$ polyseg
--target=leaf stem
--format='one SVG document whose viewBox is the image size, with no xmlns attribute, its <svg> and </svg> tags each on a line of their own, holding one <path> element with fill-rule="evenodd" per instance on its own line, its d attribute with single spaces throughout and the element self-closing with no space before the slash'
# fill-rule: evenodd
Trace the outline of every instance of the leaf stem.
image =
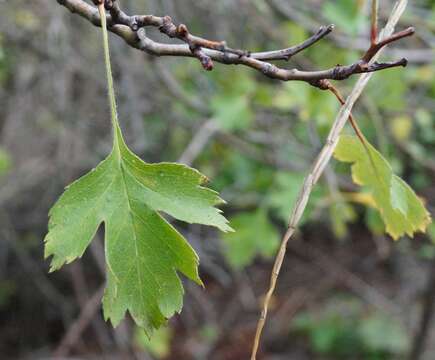
<svg viewBox="0 0 435 360">
<path fill-rule="evenodd" d="M 107 22 L 104 5 L 104 1 L 98 4 L 98 9 L 100 16 L 101 20 L 101 24 L 103 39 L 103 44 L 105 64 L 107 81 L 108 93 L 109 105 L 110 103 L 111 120 L 113 128 L 114 139 L 113 148 L 119 150 L 119 146 L 120 139 L 122 142 L 122 135 L 121 130 L 119 124 L 117 111 L 116 98 L 114 88 L 113 78 L 111 65 L 109 45 L 107 26 Z"/>
<path fill-rule="evenodd" d="M 379 179 L 379 181 L 383 182 L 382 178 L 378 170 L 365 137 L 363 134 L 351 112 L 349 112 L 349 120 L 351 125 L 364 148 L 374 172 L 375 176 Z M 336 88 L 331 84 L 329 87 L 329 89 L 336 97 L 339 102 L 343 107 L 345 105 L 345 101 L 340 93 L 337 88 Z"/>
</svg>

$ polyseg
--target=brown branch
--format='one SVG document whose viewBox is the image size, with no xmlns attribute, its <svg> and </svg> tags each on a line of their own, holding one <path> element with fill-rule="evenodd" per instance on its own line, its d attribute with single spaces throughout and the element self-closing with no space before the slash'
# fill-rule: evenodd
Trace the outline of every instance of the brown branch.
<svg viewBox="0 0 435 360">
<path fill-rule="evenodd" d="M 101 299 L 104 291 L 104 286 L 101 286 L 87 301 L 80 313 L 77 319 L 73 322 L 68 330 L 60 342 L 57 348 L 54 353 L 54 358 L 61 358 L 67 356 L 70 350 L 77 342 L 80 338 L 85 329 L 86 329 L 92 320 L 94 316 L 100 308 Z"/>
<path fill-rule="evenodd" d="M 250 55 L 258 60 L 268 61 L 275 60 L 284 60 L 288 61 L 291 57 L 302 51 L 306 49 L 317 42 L 322 39 L 330 33 L 331 33 L 335 26 L 332 24 L 325 27 L 320 27 L 318 31 L 312 36 L 300 44 L 285 49 L 266 52 L 254 53 Z"/>
<path fill-rule="evenodd" d="M 349 121 L 355 133 L 359 139 L 362 144 L 369 159 L 371 165 L 375 174 L 378 178 L 379 181 L 383 181 L 377 169 L 377 167 L 372 155 L 365 138 L 356 121 L 351 112 L 349 114 Z M 336 88 L 330 83 L 328 88 L 335 96 L 342 106 L 346 105 L 345 104 L 345 100 L 340 93 L 337 88 Z"/>
<path fill-rule="evenodd" d="M 305 81 L 316 87 L 320 87 L 318 82 L 323 79 L 336 80 L 343 80 L 353 75 L 357 74 L 374 72 L 388 68 L 407 65 L 406 59 L 402 59 L 398 61 L 385 63 L 377 63 L 368 64 L 360 60 L 356 64 L 346 65 L 338 65 L 329 69 L 317 71 L 303 71 L 295 69 L 284 69 L 276 66 L 268 62 L 258 60 L 255 53 L 248 56 L 239 56 L 235 55 L 208 49 L 201 49 L 211 60 L 226 64 L 239 65 L 244 65 L 259 71 L 269 78 L 285 81 Z M 188 47 L 184 45 L 159 43 L 152 40 L 146 36 L 145 29 L 142 28 L 137 31 L 140 41 L 139 48 L 144 51 L 152 55 L 159 56 L 177 56 L 192 57 L 194 56 Z"/>
<path fill-rule="evenodd" d="M 388 68 L 406 65 L 407 61 L 403 59 L 393 62 L 368 64 L 369 60 L 383 47 L 387 44 L 400 39 L 413 33 L 411 28 L 398 33 L 385 40 L 370 47 L 361 60 L 349 65 L 338 65 L 330 69 L 315 71 L 304 71 L 296 69 L 285 69 L 272 64 L 266 61 L 286 60 L 316 43 L 330 33 L 333 29 L 332 25 L 320 28 L 313 36 L 300 44 L 284 49 L 272 51 L 251 53 L 243 50 L 237 50 L 227 47 L 225 41 L 212 41 L 191 34 L 185 25 L 175 25 L 169 16 L 160 17 L 152 15 L 136 15 L 130 16 L 121 10 L 117 0 L 105 0 L 105 5 L 111 15 L 107 15 L 108 29 L 122 38 L 131 46 L 155 56 L 169 56 L 194 57 L 198 59 L 206 70 L 212 70 L 214 61 L 225 64 L 242 65 L 252 68 L 262 73 L 267 77 L 284 81 L 304 81 L 320 88 L 319 83 L 322 79 L 343 80 L 353 75 L 378 71 Z M 56 0 L 62 5 L 86 19 L 96 26 L 101 26 L 98 11 L 92 6 L 81 0 Z M 175 38 L 184 42 L 186 44 L 170 44 L 155 42 L 146 35 L 145 27 L 155 27 L 170 38 Z M 92 0 L 97 3 L 101 0 Z"/>
<path fill-rule="evenodd" d="M 417 360 L 421 359 L 425 349 L 425 345 L 427 341 L 430 334 L 431 327 L 431 323 L 433 322 L 435 310 L 435 259 L 431 259 L 431 266 L 429 276 L 427 283 L 423 300 L 423 307 L 422 312 L 420 316 L 418 328 L 413 340 L 411 351 L 409 356 L 409 360 Z"/>
<path fill-rule="evenodd" d="M 349 121 L 356 134 L 360 141 L 366 148 L 367 152 L 369 153 L 365 139 L 365 138 L 358 126 L 356 121 L 351 112 L 349 114 Z M 344 106 L 345 104 L 345 100 L 342 96 L 338 89 L 331 85 L 329 85 L 329 89 L 335 96 L 341 105 Z"/>
<path fill-rule="evenodd" d="M 367 51 L 362 58 L 362 60 L 366 63 L 370 61 L 373 57 L 380 49 L 389 44 L 396 41 L 406 37 L 411 36 L 415 33 L 415 29 L 413 27 L 409 27 L 409 28 L 393 34 L 385 39 L 379 42 L 376 42 L 372 43 L 370 47 Z"/>
</svg>

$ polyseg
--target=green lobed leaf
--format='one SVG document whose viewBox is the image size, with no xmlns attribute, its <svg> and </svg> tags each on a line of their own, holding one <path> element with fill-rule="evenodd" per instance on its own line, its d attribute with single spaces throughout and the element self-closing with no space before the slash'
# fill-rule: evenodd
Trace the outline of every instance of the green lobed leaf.
<svg viewBox="0 0 435 360">
<path fill-rule="evenodd" d="M 377 208 L 386 227 L 386 232 L 396 239 L 406 234 L 412 237 L 416 231 L 420 231 L 424 232 L 431 221 L 431 217 L 421 201 L 410 187 L 400 178 L 393 174 L 391 166 L 373 146 L 367 143 L 367 146 L 373 161 L 373 165 L 370 159 L 365 148 L 356 136 L 342 135 L 334 153 L 335 158 L 344 162 L 352 163 L 352 175 L 353 181 L 357 184 L 368 187 L 371 192 Z"/>
<path fill-rule="evenodd" d="M 63 265 L 81 257 L 102 223 L 105 229 L 105 251 L 107 274 L 107 281 L 103 302 L 104 316 L 116 326 L 128 310 L 138 325 L 144 328 L 148 335 L 163 324 L 171 316 L 182 309 L 183 287 L 177 271 L 199 284 L 203 284 L 198 275 L 198 257 L 186 240 L 161 216 L 160 211 L 185 222 L 212 225 L 224 231 L 232 230 L 216 205 L 223 203 L 216 192 L 201 186 L 207 178 L 194 169 L 183 165 L 171 163 L 147 164 L 129 150 L 124 141 L 117 118 L 115 96 L 111 71 L 105 16 L 102 16 L 103 41 L 114 139 L 112 151 L 109 156 L 90 172 L 70 185 L 50 211 L 49 231 L 45 238 L 45 258 L 52 256 L 51 271 L 57 270 Z"/>
<path fill-rule="evenodd" d="M 49 231 L 45 239 L 45 257 L 52 256 L 51 271 L 59 269 L 62 265 L 82 256 L 101 223 L 105 225 L 105 249 L 107 269 L 107 286 L 103 302 L 105 317 L 117 325 L 128 310 L 138 324 L 150 332 L 153 328 L 157 328 L 175 312 L 181 310 L 183 289 L 177 274 L 177 270 L 199 284 L 198 269 L 198 257 L 186 241 L 158 212 L 162 211 L 184 222 L 212 225 L 224 231 L 231 230 L 226 220 L 214 206 L 222 202 L 217 193 L 200 186 L 206 178 L 197 171 L 183 165 L 169 163 L 147 164 L 132 153 L 125 144 L 118 129 L 119 145 L 115 144 L 111 154 L 92 171 L 70 185 L 50 211 Z"/>
</svg>

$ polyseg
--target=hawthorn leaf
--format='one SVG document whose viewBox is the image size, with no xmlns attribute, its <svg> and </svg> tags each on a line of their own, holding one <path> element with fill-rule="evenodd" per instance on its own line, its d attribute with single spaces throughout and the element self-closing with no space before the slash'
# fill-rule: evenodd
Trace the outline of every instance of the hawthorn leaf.
<svg viewBox="0 0 435 360">
<path fill-rule="evenodd" d="M 351 168 L 353 181 L 357 184 L 362 186 L 366 186 L 371 193 L 376 206 L 379 211 L 386 228 L 386 232 L 396 239 L 406 234 L 412 237 L 416 231 L 420 231 L 424 232 L 431 221 L 431 218 L 422 201 L 414 192 L 409 185 L 400 178 L 394 174 L 390 165 L 385 159 L 372 145 L 367 142 L 367 150 L 356 136 L 342 135 L 335 150 L 334 155 L 339 161 L 351 163 L 353 164 Z M 372 162 L 367 152 L 369 150 L 372 160 Z"/>
<path fill-rule="evenodd" d="M 147 164 L 129 150 L 123 138 L 118 121 L 111 69 L 104 7 L 100 4 L 99 9 L 102 16 L 103 41 L 113 133 L 113 147 L 109 156 L 90 172 L 71 184 L 49 212 L 49 231 L 45 238 L 45 258 L 52 256 L 50 271 L 58 270 L 62 265 L 82 256 L 101 224 L 105 227 L 106 288 L 103 299 L 104 316 L 116 326 L 128 311 L 138 325 L 144 328 L 148 336 L 175 313 L 182 311 L 183 287 L 178 275 L 178 271 L 197 283 L 202 284 L 198 274 L 198 257 L 186 240 L 161 216 L 160 211 L 185 222 L 212 225 L 224 231 L 232 230 L 216 205 L 223 203 L 216 192 L 201 186 L 207 178 L 196 170 L 180 164 L 170 163 Z"/>
<path fill-rule="evenodd" d="M 158 212 L 163 212 L 185 222 L 212 225 L 224 231 L 231 230 L 226 220 L 214 206 L 223 202 L 215 192 L 200 186 L 206 178 L 197 171 L 186 166 L 172 163 L 146 164 L 126 147 L 118 127 L 118 140 L 109 156 L 92 171 L 70 185 L 50 211 L 49 231 L 45 239 L 45 257 L 52 256 L 51 271 L 59 269 L 62 265 L 82 256 L 102 222 L 105 228 L 105 249 L 107 272 L 107 285 L 103 301 L 105 317 L 117 326 L 128 309 L 138 325 L 145 328 L 148 333 L 157 328 L 182 307 L 183 287 L 177 275 L 177 270 L 197 283 L 202 284 L 198 274 L 198 257 L 186 241 Z"/>
</svg>

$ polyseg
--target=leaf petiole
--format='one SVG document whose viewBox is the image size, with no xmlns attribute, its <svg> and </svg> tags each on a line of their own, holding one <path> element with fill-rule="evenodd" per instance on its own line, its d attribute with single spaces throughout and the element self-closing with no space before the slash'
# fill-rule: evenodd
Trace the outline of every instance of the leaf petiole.
<svg viewBox="0 0 435 360">
<path fill-rule="evenodd" d="M 107 26 L 106 11 L 105 13 L 104 1 L 101 1 L 98 5 L 98 9 L 100 16 L 101 20 L 101 24 L 103 39 L 103 44 L 105 64 L 107 82 L 109 103 L 110 107 L 111 119 L 113 130 L 114 141 L 113 146 L 113 150 L 119 154 L 119 142 L 123 140 L 121 130 L 119 124 L 117 111 L 116 98 L 114 89 L 114 85 L 111 65 L 109 44 Z"/>
</svg>

